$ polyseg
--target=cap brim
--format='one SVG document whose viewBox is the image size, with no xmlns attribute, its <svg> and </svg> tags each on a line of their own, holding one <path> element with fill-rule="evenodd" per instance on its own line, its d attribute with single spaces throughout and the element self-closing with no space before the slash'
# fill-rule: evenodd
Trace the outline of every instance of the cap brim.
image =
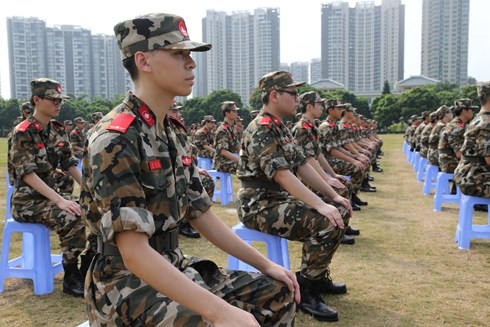
<svg viewBox="0 0 490 327">
<path fill-rule="evenodd" d="M 293 83 L 286 86 L 287 87 L 297 87 L 302 86 L 306 84 L 306 82 L 295 82 L 297 83 Z"/>
<path fill-rule="evenodd" d="M 170 44 L 162 47 L 163 49 L 178 50 L 188 50 L 197 52 L 201 52 L 208 51 L 212 48 L 212 44 L 205 43 L 195 42 L 188 40 Z"/>
</svg>

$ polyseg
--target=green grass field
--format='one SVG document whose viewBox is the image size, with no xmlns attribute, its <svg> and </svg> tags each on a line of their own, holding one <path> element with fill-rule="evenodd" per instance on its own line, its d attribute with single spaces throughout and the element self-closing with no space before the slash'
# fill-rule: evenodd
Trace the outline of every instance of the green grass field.
<svg viewBox="0 0 490 327">
<path fill-rule="evenodd" d="M 362 231 L 354 246 L 341 245 L 331 264 L 331 273 L 334 281 L 345 282 L 348 287 L 348 293 L 340 296 L 326 296 L 326 302 L 338 310 L 340 320 L 331 326 L 454 326 L 490 326 L 490 240 L 473 240 L 470 251 L 459 251 L 454 241 L 458 210 L 455 204 L 443 205 L 442 212 L 433 212 L 432 196 L 422 196 L 422 184 L 417 183 L 412 169 L 401 152 L 402 135 L 383 135 L 385 156 L 380 161 L 385 172 L 371 174 L 376 179 L 371 184 L 377 187 L 377 193 L 360 193 L 361 198 L 370 203 L 359 212 L 355 212 L 350 224 Z M 86 320 L 83 301 L 64 294 L 61 290 L 62 273 L 55 278 L 55 292 L 45 296 L 35 296 L 30 280 L 8 279 L 5 285 L 5 291 L 0 296 L 0 326 L 74 326 Z M 186 254 L 210 258 L 225 267 L 227 263 L 227 256 L 203 239 L 194 240 L 182 238 L 181 243 Z M 212 208 L 230 227 L 239 222 L 233 205 L 223 207 L 218 204 Z M 299 268 L 301 253 L 301 243 L 289 242 L 292 271 Z M 296 326 L 314 327 L 327 325 L 298 312 Z M 0 167 L 6 167 L 6 139 L 0 139 Z M 20 237 L 12 240 L 11 256 L 18 254 L 21 246 Z M 474 218 L 481 223 L 487 222 L 487 215 L 478 212 Z M 52 234 L 52 251 L 59 250 L 57 236 Z M 5 198 L 5 184 L 2 178 L 0 182 L 0 197 Z M 3 229 L 4 219 L 0 219 L 0 229 Z M 5 176 L 5 168 L 1 169 L 0 176 Z M 0 213 L 5 213 L 2 206 Z"/>
</svg>

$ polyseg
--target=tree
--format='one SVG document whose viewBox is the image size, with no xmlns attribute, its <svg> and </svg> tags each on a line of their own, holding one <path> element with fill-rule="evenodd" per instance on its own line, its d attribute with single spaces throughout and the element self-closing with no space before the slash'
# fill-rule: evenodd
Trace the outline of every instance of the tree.
<svg viewBox="0 0 490 327">
<path fill-rule="evenodd" d="M 401 94 L 398 99 L 397 104 L 401 111 L 401 116 L 405 117 L 409 117 L 413 115 L 417 115 L 420 116 L 423 111 L 427 111 L 432 112 L 442 105 L 441 104 L 438 99 L 437 94 L 433 87 L 418 87 L 409 90 Z"/>
<path fill-rule="evenodd" d="M 374 115 L 374 118 L 378 123 L 380 130 L 385 130 L 392 124 L 400 121 L 401 114 L 401 110 L 399 106 L 397 97 L 391 94 L 386 94 L 378 97 L 374 99 L 371 108 Z"/>
<path fill-rule="evenodd" d="M 382 95 L 389 94 L 391 94 L 390 86 L 388 81 L 386 80 L 385 80 L 382 92 Z"/>
</svg>

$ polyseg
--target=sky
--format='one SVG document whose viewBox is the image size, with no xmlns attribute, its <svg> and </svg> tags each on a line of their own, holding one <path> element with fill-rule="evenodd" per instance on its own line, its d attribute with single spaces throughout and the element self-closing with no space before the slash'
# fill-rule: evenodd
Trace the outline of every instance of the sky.
<svg viewBox="0 0 490 327">
<path fill-rule="evenodd" d="M 176 1 L 158 0 L 120 0 L 116 1 L 92 0 L 77 1 L 67 0 L 47 4 L 38 0 L 17 0 L 5 2 L 1 5 L 0 16 L 0 70 L 2 97 L 9 98 L 10 96 L 6 18 L 14 16 L 35 17 L 45 21 L 48 27 L 59 25 L 77 25 L 91 30 L 92 34 L 113 34 L 113 26 L 119 22 L 141 15 L 156 12 L 172 13 L 182 16 L 186 23 L 191 40 L 202 41 L 202 20 L 206 15 L 206 10 L 210 9 L 231 13 L 237 11 L 248 11 L 252 14 L 254 9 L 261 7 L 280 8 L 281 40 L 281 62 L 309 61 L 313 58 L 321 58 L 321 4 L 333 2 L 329 0 L 309 0 L 295 1 L 273 0 L 248 0 L 244 1 L 226 0 L 180 0 Z M 486 20 L 490 11 L 490 0 L 470 0 L 470 9 L 468 75 L 480 81 L 490 80 L 490 64 L 486 61 L 490 52 Z M 401 0 L 405 7 L 405 57 L 404 78 L 415 75 L 420 75 L 421 49 L 421 28 L 422 0 Z M 359 1 L 348 0 L 352 8 Z M 375 5 L 380 5 L 382 0 L 374 0 Z"/>
</svg>

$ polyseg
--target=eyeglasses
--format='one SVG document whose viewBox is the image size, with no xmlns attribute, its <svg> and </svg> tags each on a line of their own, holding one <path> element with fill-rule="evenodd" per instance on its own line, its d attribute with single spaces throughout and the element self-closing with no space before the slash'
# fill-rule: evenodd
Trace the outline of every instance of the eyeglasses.
<svg viewBox="0 0 490 327">
<path fill-rule="evenodd" d="M 41 98 L 51 101 L 54 105 L 59 105 L 64 103 L 64 100 L 59 98 L 55 98 L 47 97 L 46 96 Z"/>
<path fill-rule="evenodd" d="M 298 98 L 299 93 L 297 92 L 299 91 L 290 91 L 282 89 L 276 91 L 283 93 L 281 92 L 283 92 L 287 93 L 294 97 L 294 98 Z"/>
</svg>

